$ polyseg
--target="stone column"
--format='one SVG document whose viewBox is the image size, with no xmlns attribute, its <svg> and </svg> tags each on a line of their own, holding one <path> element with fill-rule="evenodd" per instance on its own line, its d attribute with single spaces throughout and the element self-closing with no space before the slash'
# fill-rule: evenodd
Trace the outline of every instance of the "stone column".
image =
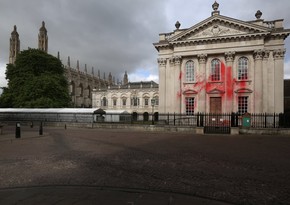
<svg viewBox="0 0 290 205">
<path fill-rule="evenodd" d="M 173 78 L 173 82 L 172 82 L 174 94 L 171 98 L 175 98 L 171 100 L 173 105 L 173 108 L 171 112 L 180 113 L 181 113 L 182 93 L 181 95 L 181 80 L 179 76 L 180 76 L 181 70 L 181 61 L 182 57 L 180 56 L 173 56 L 171 60 L 173 61 L 174 67 L 174 72 L 171 73 L 171 74 Z"/>
<path fill-rule="evenodd" d="M 158 59 L 159 69 L 159 112 L 161 113 L 165 113 L 166 99 L 166 67 L 167 59 L 165 58 L 160 58 Z"/>
<path fill-rule="evenodd" d="M 202 89 L 201 89 L 199 94 L 198 97 L 198 101 L 195 102 L 198 102 L 198 112 L 206 113 L 206 104 L 207 106 L 206 99 L 206 66 L 207 54 L 200 54 L 196 57 L 198 57 L 199 65 L 199 78 L 198 80 L 200 81 Z"/>
<path fill-rule="evenodd" d="M 267 113 L 268 111 L 268 104 L 269 94 L 268 85 L 269 81 L 268 79 L 269 71 L 269 67 L 268 63 L 270 52 L 269 50 L 263 50 L 263 66 L 262 64 L 263 80 L 262 92 L 263 98 L 263 107 L 262 111 L 263 113 Z"/>
<path fill-rule="evenodd" d="M 254 53 L 254 61 L 255 59 L 254 68 L 254 112 L 257 113 L 262 113 L 263 111 L 263 81 L 262 76 L 263 78 L 262 65 L 262 61 L 263 51 L 261 50 L 255 50 Z"/>
<path fill-rule="evenodd" d="M 226 113 L 230 113 L 234 111 L 233 106 L 234 102 L 233 83 L 233 63 L 235 55 L 235 52 L 231 51 L 225 53 L 226 64 L 225 73 L 224 79 L 225 79 L 224 85 L 225 87 L 225 99 L 224 111 Z"/>
<path fill-rule="evenodd" d="M 279 113 L 284 112 L 284 57 L 286 50 L 287 49 L 279 49 L 273 51 L 274 63 L 274 100 L 275 98 L 274 111 L 275 113 Z"/>
</svg>

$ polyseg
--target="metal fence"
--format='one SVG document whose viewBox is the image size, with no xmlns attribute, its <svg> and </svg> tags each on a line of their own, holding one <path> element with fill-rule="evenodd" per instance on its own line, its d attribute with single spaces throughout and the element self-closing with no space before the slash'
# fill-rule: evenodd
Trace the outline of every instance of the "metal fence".
<svg viewBox="0 0 290 205">
<path fill-rule="evenodd" d="M 135 113 L 131 114 L 127 113 L 94 114 L 88 113 L 0 113 L 0 121 L 32 121 L 55 122 L 76 122 L 99 123 L 112 123 L 135 124 L 154 124 L 159 125 L 182 126 L 207 127 L 241 127 L 264 128 L 290 128 L 290 113 L 279 113 L 281 114 L 273 113 L 272 114 L 266 113 L 258 114 L 240 115 L 236 113 L 212 114 L 214 113 L 196 113 L 192 115 L 169 113 L 164 114 L 160 113 L 149 114 L 147 113 Z"/>
</svg>

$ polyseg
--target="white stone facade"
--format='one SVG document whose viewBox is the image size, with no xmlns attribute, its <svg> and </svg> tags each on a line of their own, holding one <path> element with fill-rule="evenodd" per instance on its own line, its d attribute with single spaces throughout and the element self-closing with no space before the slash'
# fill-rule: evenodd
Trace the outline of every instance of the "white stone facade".
<svg viewBox="0 0 290 205">
<path fill-rule="evenodd" d="M 283 20 L 265 21 L 260 18 L 262 14 L 259 10 L 256 14 L 256 20 L 247 22 L 220 15 L 217 4 L 212 5 L 214 10 L 210 17 L 199 23 L 187 29 L 179 29 L 180 23 L 176 22 L 176 30 L 170 33 L 163 33 L 159 35 L 160 38 L 158 43 L 153 43 L 159 54 L 158 58 L 159 70 L 159 113 L 165 113 L 170 112 L 191 114 L 199 112 L 208 113 L 225 113 L 236 112 L 243 113 L 247 112 L 252 113 L 279 113 L 284 111 L 283 102 L 284 54 L 285 54 L 284 41 L 286 37 L 290 34 L 290 29 L 283 29 Z"/>
<path fill-rule="evenodd" d="M 92 94 L 92 99 L 93 107 L 100 108 L 107 110 L 124 110 L 130 113 L 142 113 L 140 114 L 146 113 L 150 115 L 158 112 L 159 104 L 158 84 L 152 81 L 147 82 L 130 82 L 124 85 L 118 85 L 110 86 L 106 89 L 93 89 Z M 154 102 L 151 100 L 154 99 Z"/>
</svg>

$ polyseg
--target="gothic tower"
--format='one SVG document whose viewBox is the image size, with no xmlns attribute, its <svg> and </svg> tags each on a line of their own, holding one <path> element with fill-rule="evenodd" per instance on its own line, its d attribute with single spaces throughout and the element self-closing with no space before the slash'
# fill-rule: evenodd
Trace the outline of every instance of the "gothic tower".
<svg viewBox="0 0 290 205">
<path fill-rule="evenodd" d="M 123 85 L 129 84 L 128 83 L 128 77 L 127 72 L 126 70 L 124 76 L 123 81 Z"/>
<path fill-rule="evenodd" d="M 108 77 L 108 81 L 109 85 L 113 85 L 113 81 L 111 72 L 110 72 Z"/>
<path fill-rule="evenodd" d="M 42 25 L 43 26 L 39 29 L 38 42 L 38 48 L 43 51 L 47 52 L 48 50 L 48 40 L 47 31 L 45 27 L 45 23 L 43 20 Z"/>
<path fill-rule="evenodd" d="M 20 52 L 20 45 L 19 34 L 18 34 L 16 25 L 15 24 L 14 29 L 11 34 L 10 43 L 10 49 L 9 62 L 10 64 L 14 64 L 18 53 Z"/>
</svg>

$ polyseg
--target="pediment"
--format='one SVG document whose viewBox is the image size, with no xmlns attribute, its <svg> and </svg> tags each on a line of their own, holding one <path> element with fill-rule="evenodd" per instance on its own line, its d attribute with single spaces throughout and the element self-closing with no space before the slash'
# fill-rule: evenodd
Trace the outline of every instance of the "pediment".
<svg viewBox="0 0 290 205">
<path fill-rule="evenodd" d="M 210 26 L 207 28 L 205 28 L 205 29 L 195 33 L 186 39 L 193 40 L 191 39 L 205 38 L 212 37 L 227 36 L 231 35 L 248 34 L 245 31 L 231 28 L 217 24 Z"/>
<path fill-rule="evenodd" d="M 189 95 L 198 94 L 198 92 L 194 90 L 190 89 L 186 90 L 182 93 L 185 95 Z"/>
<path fill-rule="evenodd" d="M 235 93 L 250 93 L 254 92 L 250 89 L 246 88 L 243 88 L 235 90 Z"/>
<path fill-rule="evenodd" d="M 227 36 L 251 35 L 256 33 L 257 34 L 265 33 L 265 34 L 269 32 L 269 28 L 262 26 L 239 20 L 219 15 L 213 16 L 195 25 L 188 29 L 183 30 L 183 31 L 169 39 L 170 42 L 182 41 L 191 40 L 196 40 L 210 38 L 215 38 Z"/>
<path fill-rule="evenodd" d="M 206 93 L 211 94 L 223 94 L 226 92 L 224 91 L 216 88 L 211 90 L 210 90 Z"/>
</svg>

